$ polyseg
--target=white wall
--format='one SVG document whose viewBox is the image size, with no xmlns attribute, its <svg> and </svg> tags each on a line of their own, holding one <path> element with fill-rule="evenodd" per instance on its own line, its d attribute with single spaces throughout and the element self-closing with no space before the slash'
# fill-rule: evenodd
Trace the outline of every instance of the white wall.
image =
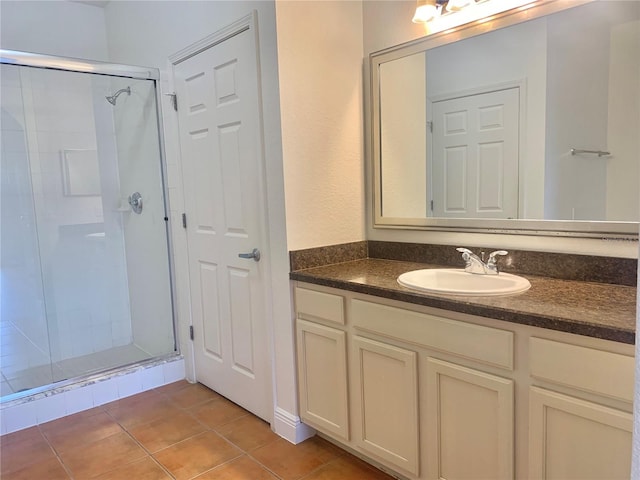
<svg viewBox="0 0 640 480">
<path fill-rule="evenodd" d="M 416 54 L 382 64 L 380 68 L 380 91 L 381 105 L 380 150 L 382 159 L 393 159 L 393 161 L 381 161 L 381 189 L 385 192 L 382 201 L 382 215 L 388 217 L 404 217 L 409 218 L 426 217 L 428 213 L 427 204 L 428 195 L 427 176 L 427 110 L 419 106 L 426 106 L 426 55 Z"/>
<path fill-rule="evenodd" d="M 609 28 L 601 21 L 608 7 L 601 3 L 595 3 L 548 17 L 547 121 L 545 199 L 545 218 L 555 219 L 596 220 L 605 220 L 606 204 L 606 159 L 591 155 L 571 155 L 570 148 L 597 150 L 606 150 L 608 88 Z"/>
<path fill-rule="evenodd" d="M 291 250 L 364 240 L 364 179 L 362 93 L 362 5 L 360 1 L 337 1 L 305 2 L 284 0 L 276 2 L 278 37 L 278 58 L 282 123 L 282 136 L 286 199 L 288 243 Z"/>
<path fill-rule="evenodd" d="M 634 20 L 614 27 L 611 33 L 609 75 L 609 93 L 608 98 L 609 114 L 607 146 L 614 156 L 607 161 L 607 204 L 606 219 L 611 220 L 638 218 L 640 214 L 637 203 L 629 201 L 626 197 L 616 193 L 631 191 L 640 174 L 638 158 L 640 158 L 640 135 L 629 135 L 629 132 L 640 132 L 640 58 L 632 46 L 640 44 L 640 20 Z M 635 2 L 636 9 L 640 9 L 640 4 Z"/>
<path fill-rule="evenodd" d="M 71 57 L 106 61 L 108 58 L 104 17 L 102 9 L 83 4 L 64 1 L 27 1 L 1 0 L 0 5 L 0 43 L 3 49 L 15 50 Z"/>
</svg>

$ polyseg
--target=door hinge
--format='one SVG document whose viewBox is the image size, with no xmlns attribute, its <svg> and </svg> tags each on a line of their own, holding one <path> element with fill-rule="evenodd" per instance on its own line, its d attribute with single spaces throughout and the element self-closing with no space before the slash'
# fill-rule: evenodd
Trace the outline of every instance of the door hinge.
<svg viewBox="0 0 640 480">
<path fill-rule="evenodd" d="M 432 199 L 430 202 L 430 208 L 432 212 L 434 209 L 434 202 Z"/>
<path fill-rule="evenodd" d="M 189 330 L 190 340 L 194 341 L 194 329 L 192 325 L 190 327 L 189 325 Z"/>
<path fill-rule="evenodd" d="M 177 111 L 178 111 L 177 99 L 177 95 L 174 91 L 173 93 L 165 93 L 166 96 L 170 97 L 170 100 L 174 110 Z"/>
<path fill-rule="evenodd" d="M 183 213 L 182 216 L 182 225 L 185 230 L 187 227 L 187 218 L 186 213 Z"/>
<path fill-rule="evenodd" d="M 430 133 L 433 133 L 433 122 L 431 121 L 427 121 L 427 126 L 429 130 Z"/>
</svg>

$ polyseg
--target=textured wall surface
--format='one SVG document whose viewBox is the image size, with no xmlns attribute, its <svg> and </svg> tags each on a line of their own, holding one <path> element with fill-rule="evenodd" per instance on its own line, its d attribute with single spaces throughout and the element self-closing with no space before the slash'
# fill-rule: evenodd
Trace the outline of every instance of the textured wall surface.
<svg viewBox="0 0 640 480">
<path fill-rule="evenodd" d="M 288 240 L 289 250 L 294 250 L 364 240 L 364 177 L 362 93 L 362 4 L 358 2 L 329 1 L 325 2 L 278 1 L 276 5 L 277 17 L 279 70 Z"/>
</svg>

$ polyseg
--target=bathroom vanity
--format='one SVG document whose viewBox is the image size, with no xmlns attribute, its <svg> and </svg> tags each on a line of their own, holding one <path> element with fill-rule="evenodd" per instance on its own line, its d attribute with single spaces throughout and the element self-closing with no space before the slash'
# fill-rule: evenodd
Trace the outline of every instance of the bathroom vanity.
<svg viewBox="0 0 640 480">
<path fill-rule="evenodd" d="M 368 91 L 368 241 L 353 247 L 357 255 L 341 255 L 352 247 L 337 246 L 293 252 L 290 280 L 294 280 L 300 417 L 334 441 L 405 479 L 628 479 L 631 463 L 637 264 L 636 260 L 559 253 L 551 239 L 561 237 L 637 242 L 637 186 L 626 191 L 617 187 L 637 169 L 638 142 L 613 145 L 615 126 L 628 107 L 604 103 L 598 114 L 591 86 L 615 84 L 618 73 L 637 67 L 638 54 L 618 63 L 615 52 L 637 52 L 638 2 L 582 2 L 544 1 L 418 38 L 407 34 L 406 25 L 365 5 L 365 43 L 382 49 L 370 52 L 365 86 Z M 502 234 L 531 235 L 547 252 L 511 252 L 499 261 L 501 270 L 525 277 L 531 288 L 514 296 L 456 296 L 410 290 L 397 282 L 400 275 L 413 270 L 463 267 L 457 247 L 400 243 L 393 240 L 422 242 L 433 231 L 447 242 L 459 241 L 460 234 L 486 234 L 500 244 Z M 637 83 L 614 96 L 628 100 L 638 97 Z M 504 136 L 484 141 L 474 133 L 490 132 Z M 389 46 L 397 38 L 408 38 L 407 43 Z M 603 161 L 615 150 L 616 161 Z M 608 91 L 596 97 L 609 99 Z"/>
<path fill-rule="evenodd" d="M 456 297 L 414 292 L 396 283 L 398 274 L 431 265 L 371 258 L 291 272 L 295 290 L 300 413 L 302 420 L 338 443 L 402 477 L 413 479 L 496 478 L 629 478 L 631 456 L 634 356 L 635 287 L 525 275 L 533 287 L 520 295 L 500 297 Z"/>
</svg>

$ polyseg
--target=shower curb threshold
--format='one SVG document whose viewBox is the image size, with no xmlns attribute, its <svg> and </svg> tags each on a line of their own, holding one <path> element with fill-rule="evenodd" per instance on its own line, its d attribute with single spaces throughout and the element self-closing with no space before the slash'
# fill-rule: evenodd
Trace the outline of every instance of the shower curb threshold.
<svg viewBox="0 0 640 480">
<path fill-rule="evenodd" d="M 172 354 L 81 377 L 61 383 L 49 385 L 20 398 L 8 399 L 0 405 L 0 434 L 5 435 L 90 409 L 171 383 L 185 379 L 186 375 L 184 357 L 178 353 Z"/>
<path fill-rule="evenodd" d="M 4 410 L 15 406 L 33 402 L 46 398 L 58 395 L 81 388 L 86 387 L 110 380 L 117 377 L 121 377 L 162 365 L 182 360 L 184 355 L 177 353 L 167 355 L 158 357 L 144 361 L 126 365 L 112 369 L 60 382 L 35 389 L 33 389 L 33 393 L 15 398 L 10 398 L 25 392 L 18 392 L 14 394 L 8 395 L 0 401 L 0 410 Z M 121 398 L 140 392 L 132 392 L 131 394 L 119 396 Z M 155 388 L 154 385 L 149 388 Z M 98 406 L 97 403 L 92 406 Z"/>
</svg>

